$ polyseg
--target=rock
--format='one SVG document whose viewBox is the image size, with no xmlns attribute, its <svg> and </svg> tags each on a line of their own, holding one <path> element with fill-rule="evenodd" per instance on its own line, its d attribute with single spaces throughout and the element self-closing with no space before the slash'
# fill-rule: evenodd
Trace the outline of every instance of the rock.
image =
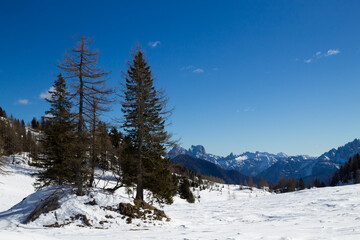
<svg viewBox="0 0 360 240">
<path fill-rule="evenodd" d="M 57 195 L 53 196 L 51 196 L 38 205 L 29 215 L 25 220 L 24 223 L 25 224 L 29 223 L 31 220 L 31 222 L 37 219 L 41 214 L 50 212 L 51 211 L 58 209 L 60 207 L 59 200 L 59 196 Z"/>
<path fill-rule="evenodd" d="M 92 205 L 93 206 L 98 204 L 96 202 L 94 198 L 93 201 L 88 201 L 90 202 L 85 203 L 85 205 Z"/>
<path fill-rule="evenodd" d="M 89 219 L 83 214 L 77 214 L 75 217 L 76 221 L 77 220 L 79 219 L 83 221 L 86 226 L 91 227 L 92 225 L 90 223 Z"/>
</svg>

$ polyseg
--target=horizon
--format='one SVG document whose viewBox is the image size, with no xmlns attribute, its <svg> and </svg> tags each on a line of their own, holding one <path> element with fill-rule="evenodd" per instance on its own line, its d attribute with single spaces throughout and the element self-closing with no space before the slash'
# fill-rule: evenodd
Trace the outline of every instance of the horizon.
<svg viewBox="0 0 360 240">
<path fill-rule="evenodd" d="M 234 151 L 224 155 L 219 155 L 208 152 L 206 146 L 205 146 L 201 144 L 193 144 L 188 147 L 184 147 L 184 146 L 180 144 L 175 144 L 185 149 L 186 150 L 190 150 L 190 148 L 194 146 L 195 147 L 200 146 L 204 147 L 206 154 L 212 154 L 221 157 L 226 157 L 232 154 L 235 155 L 242 155 L 246 153 L 264 153 L 276 155 L 283 154 L 287 155 L 287 157 L 304 156 L 315 158 L 317 158 L 326 153 L 334 149 L 336 150 L 337 149 L 341 147 L 343 147 L 349 143 L 351 143 L 357 140 L 358 142 L 360 139 L 358 138 L 356 138 L 343 144 L 329 149 L 318 155 L 310 155 L 305 153 L 296 155 L 292 155 L 285 152 L 270 152 L 258 150 L 252 151 L 245 151 L 240 153 L 238 152 L 234 152 Z"/>
<path fill-rule="evenodd" d="M 159 88 L 165 89 L 169 100 L 169 107 L 175 107 L 169 128 L 181 146 L 203 145 L 208 153 L 226 157 L 230 153 L 256 152 L 285 153 L 290 156 L 302 155 L 317 156 L 359 138 L 360 126 L 360 115 L 357 94 L 360 87 L 360 29 L 353 23 L 360 22 L 360 2 L 345 2 L 332 0 L 311 2 L 295 1 L 231 1 L 221 4 L 216 1 L 184 1 L 180 3 L 157 1 L 145 1 L 127 2 L 109 1 L 102 3 L 94 1 L 63 1 L 59 2 L 32 1 L 0 2 L 0 24 L 2 31 L 0 42 L 0 105 L 8 114 L 29 123 L 33 117 L 39 119 L 49 107 L 44 98 L 59 72 L 56 66 L 58 60 L 62 60 L 63 54 L 77 44 L 72 38 L 78 33 L 95 39 L 91 49 L 100 49 L 99 66 L 111 72 L 107 85 L 117 87 L 136 41 L 141 44 Z M 114 110 L 104 115 L 104 120 L 111 121 L 121 117 L 120 104 L 110 106 Z"/>
</svg>

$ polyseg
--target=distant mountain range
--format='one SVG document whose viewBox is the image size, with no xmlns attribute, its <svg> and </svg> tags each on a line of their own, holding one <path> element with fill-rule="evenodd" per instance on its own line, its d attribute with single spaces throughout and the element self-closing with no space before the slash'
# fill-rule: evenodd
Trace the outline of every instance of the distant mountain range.
<svg viewBox="0 0 360 240">
<path fill-rule="evenodd" d="M 248 152 L 238 155 L 232 153 L 225 157 L 215 155 L 206 153 L 205 149 L 202 145 L 192 146 L 187 150 L 177 144 L 169 153 L 169 157 L 174 158 L 179 155 L 186 155 L 211 162 L 224 169 L 229 170 L 235 170 L 245 175 L 259 178 L 262 177 L 271 182 L 277 182 L 279 178 L 284 177 L 288 178 L 293 177 L 299 179 L 300 177 L 313 179 L 318 178 L 323 181 L 327 181 L 334 171 L 338 169 L 351 157 L 355 154 L 360 152 L 360 139 L 356 139 L 353 141 L 348 143 L 343 146 L 336 149 L 332 149 L 318 157 L 310 157 L 306 155 L 294 156 L 288 156 L 283 153 L 273 154 L 265 152 L 256 152 L 254 153 Z"/>
<path fill-rule="evenodd" d="M 200 173 L 201 175 L 208 176 L 216 177 L 224 180 L 228 184 L 240 184 L 249 183 L 249 177 L 237 171 L 233 170 L 226 170 L 209 161 L 193 157 L 185 154 L 181 154 L 172 159 L 171 162 L 180 164 L 196 173 Z M 258 184 L 261 180 L 254 176 L 253 182 Z"/>
</svg>

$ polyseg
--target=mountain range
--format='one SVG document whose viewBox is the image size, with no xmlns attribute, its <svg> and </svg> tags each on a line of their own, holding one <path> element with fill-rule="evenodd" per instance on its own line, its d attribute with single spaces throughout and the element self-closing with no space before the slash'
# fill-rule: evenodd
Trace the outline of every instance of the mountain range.
<svg viewBox="0 0 360 240">
<path fill-rule="evenodd" d="M 205 148 L 200 145 L 192 146 L 187 150 L 179 145 L 174 146 L 172 150 L 169 153 L 169 157 L 172 159 L 179 155 L 186 155 L 211 162 L 224 169 L 229 170 L 235 170 L 245 175 L 259 178 L 262 177 L 268 181 L 272 182 L 276 182 L 282 177 L 290 178 L 293 177 L 297 179 L 301 178 L 305 179 L 309 178 L 311 179 L 318 178 L 322 181 L 327 182 L 330 176 L 332 176 L 333 172 L 338 169 L 351 157 L 355 154 L 360 152 L 360 139 L 355 139 L 355 140 L 344 145 L 336 149 L 334 148 L 318 157 L 312 157 L 305 155 L 293 156 L 289 156 L 284 153 L 273 154 L 265 152 L 247 152 L 237 155 L 232 153 L 225 157 L 219 156 L 212 154 L 206 153 Z"/>
</svg>

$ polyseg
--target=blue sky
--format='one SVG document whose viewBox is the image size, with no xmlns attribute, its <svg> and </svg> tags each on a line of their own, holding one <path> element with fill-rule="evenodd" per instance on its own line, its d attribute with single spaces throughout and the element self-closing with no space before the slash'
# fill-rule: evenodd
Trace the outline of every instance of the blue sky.
<svg viewBox="0 0 360 240">
<path fill-rule="evenodd" d="M 116 87 L 121 79 L 121 71 L 126 71 L 126 63 L 136 42 L 143 46 L 157 80 L 157 86 L 165 89 L 170 99 L 169 105 L 175 107 L 169 129 L 185 148 L 196 144 L 203 144 L 208 152 L 221 155 L 251 151 L 284 152 L 288 154 L 304 154 L 317 155 L 360 137 L 360 26 L 360 1 L 252 1 L 0 1 L 0 106 L 16 117 L 29 122 L 33 116 L 40 118 L 49 107 L 41 97 L 50 87 L 59 71 L 56 67 L 57 62 L 75 43 L 72 38 L 76 33 L 95 38 L 92 47 L 100 50 L 99 65 L 111 72 L 109 85 Z M 122 116 L 118 103 L 104 118 L 109 119 Z"/>
</svg>

